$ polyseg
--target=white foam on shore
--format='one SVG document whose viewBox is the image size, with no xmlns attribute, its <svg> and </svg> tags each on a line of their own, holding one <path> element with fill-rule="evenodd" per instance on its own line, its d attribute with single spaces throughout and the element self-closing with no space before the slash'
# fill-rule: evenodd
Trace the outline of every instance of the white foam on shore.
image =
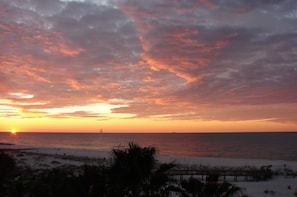
<svg viewBox="0 0 297 197">
<path fill-rule="evenodd" d="M 281 168 L 285 167 L 295 171 L 297 170 L 297 161 L 272 160 L 248 159 L 221 158 L 203 157 L 191 157 L 183 156 L 185 157 L 177 156 L 163 156 L 159 155 L 161 156 L 157 156 L 157 160 L 163 163 L 167 163 L 174 162 L 178 164 L 187 165 L 193 165 L 216 166 L 238 167 L 249 166 L 258 167 L 272 165 L 273 169 Z M 107 159 L 111 157 L 111 152 L 104 151 L 90 150 L 81 149 L 49 148 L 37 147 L 17 145 L 0 145 L 0 149 L 22 150 L 22 152 L 53 155 L 67 155 L 72 156 L 94 158 L 103 159 Z"/>
<path fill-rule="evenodd" d="M 79 149 L 53 148 L 36 147 L 19 145 L 0 145 L 0 149 L 1 149 L 22 150 L 23 152 L 34 153 L 46 154 L 53 155 L 68 155 L 80 157 L 99 158 L 106 158 L 110 156 L 110 152 L 104 151 L 91 150 Z"/>
<path fill-rule="evenodd" d="M 165 163 L 172 162 L 172 161 L 180 164 L 187 165 L 193 165 L 214 166 L 221 166 L 238 167 L 249 166 L 258 167 L 272 165 L 273 169 L 282 168 L 284 167 L 289 168 L 293 170 L 297 170 L 297 161 L 272 160 L 249 159 L 244 159 L 224 158 L 202 157 L 187 157 L 165 156 L 157 156 L 158 160 Z"/>
</svg>

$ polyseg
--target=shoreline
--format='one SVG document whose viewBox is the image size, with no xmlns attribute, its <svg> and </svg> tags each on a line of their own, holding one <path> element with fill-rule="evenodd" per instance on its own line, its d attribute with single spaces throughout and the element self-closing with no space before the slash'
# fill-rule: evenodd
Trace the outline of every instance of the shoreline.
<svg viewBox="0 0 297 197">
<path fill-rule="evenodd" d="M 158 155 L 164 156 L 191 157 L 207 157 L 222 158 L 245 159 L 253 159 L 297 161 L 297 148 L 295 145 L 297 134 L 281 133 L 247 133 L 243 134 L 233 133 L 216 134 L 202 133 L 198 135 L 190 133 L 178 133 L 173 135 L 166 133 L 130 133 L 118 134 L 112 133 L 112 135 L 105 133 L 98 135 L 92 135 L 88 133 L 77 133 L 77 135 L 70 133 L 61 133 L 59 137 L 52 133 L 39 133 L 29 134 L 20 132 L 13 135 L 11 134 L 1 135 L 1 142 L 27 146 L 46 147 L 72 149 L 83 149 L 90 150 L 109 151 L 122 145 L 127 146 L 130 141 L 144 146 L 151 147 L 155 147 Z M 176 136 L 181 134 L 181 136 Z"/>
<path fill-rule="evenodd" d="M 228 180 L 233 183 L 244 189 L 247 196 L 254 197 L 270 196 L 279 197 L 296 196 L 297 192 L 297 176 L 287 176 L 283 173 L 287 170 L 290 170 L 296 174 L 297 174 L 297 162 L 293 161 L 273 160 L 245 159 L 223 158 L 199 157 L 189 157 L 165 156 L 157 155 L 156 158 L 160 163 L 168 163 L 173 162 L 178 165 L 189 167 L 205 166 L 210 169 L 215 168 L 229 168 L 252 167 L 260 168 L 262 166 L 271 166 L 272 171 L 275 172 L 279 171 L 282 174 L 273 176 L 272 180 L 254 181 L 247 181 L 243 180 L 233 181 L 232 179 Z M 57 168 L 57 167 L 74 166 L 79 167 L 85 165 L 109 165 L 111 157 L 111 152 L 90 150 L 76 149 L 52 148 L 34 147 L 14 145 L 7 145 L 0 144 L 0 151 L 6 152 L 14 157 L 17 164 L 25 168 L 28 167 L 35 170 L 41 170 Z"/>
<path fill-rule="evenodd" d="M 218 166 L 231 166 L 235 167 L 246 166 L 250 166 L 259 167 L 273 164 L 278 167 L 284 166 L 291 167 L 292 170 L 297 170 L 297 161 L 285 160 L 279 160 L 257 159 L 235 158 L 209 157 L 184 156 L 157 155 L 156 155 L 156 159 L 161 162 L 164 163 L 176 162 L 176 163 L 184 165 L 195 165 Z M 59 148 L 38 147 L 19 145 L 10 144 L 4 143 L 0 143 L 0 151 L 20 151 L 24 153 L 33 154 L 42 154 L 50 156 L 67 156 L 80 157 L 94 159 L 109 159 L 111 156 L 111 151 L 113 150 L 107 151 L 103 151 L 83 149 Z"/>
</svg>

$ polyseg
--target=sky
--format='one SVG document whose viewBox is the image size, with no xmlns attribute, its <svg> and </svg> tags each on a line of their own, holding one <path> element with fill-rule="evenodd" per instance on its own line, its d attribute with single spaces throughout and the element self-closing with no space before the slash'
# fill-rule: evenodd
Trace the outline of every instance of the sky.
<svg viewBox="0 0 297 197">
<path fill-rule="evenodd" d="M 10 131 L 97 132 L 101 130 L 108 132 L 228 132 L 271 131 L 297 131 L 297 0 L 291 0 L 156 0 L 4 0 L 0 0 L 0 131 Z"/>
</svg>

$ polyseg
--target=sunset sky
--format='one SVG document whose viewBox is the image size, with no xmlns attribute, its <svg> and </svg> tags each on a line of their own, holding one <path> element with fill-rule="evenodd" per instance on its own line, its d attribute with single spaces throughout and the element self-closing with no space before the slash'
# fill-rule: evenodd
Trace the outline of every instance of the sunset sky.
<svg viewBox="0 0 297 197">
<path fill-rule="evenodd" d="M 297 0 L 291 0 L 102 0 L 0 0 L 0 131 L 15 131 L 97 132 L 102 129 L 106 132 L 172 132 L 297 131 Z"/>
</svg>

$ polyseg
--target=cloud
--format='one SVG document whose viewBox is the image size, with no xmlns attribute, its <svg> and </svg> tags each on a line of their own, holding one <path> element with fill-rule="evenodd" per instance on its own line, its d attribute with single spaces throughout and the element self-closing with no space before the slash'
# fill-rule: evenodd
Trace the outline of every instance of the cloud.
<svg viewBox="0 0 297 197">
<path fill-rule="evenodd" d="M 253 119 L 252 114 L 255 109 L 254 118 L 297 121 L 292 112 L 290 117 L 283 113 L 277 114 L 277 109 L 283 111 L 296 104 L 297 66 L 296 1 L 292 0 L 243 1 L 239 0 L 224 1 L 216 0 L 181 1 L 158 0 L 146 1 L 142 0 L 86 1 L 33 0 L 21 2 L 14 0 L 2 0 L 0 4 L 0 38 L 1 42 L 0 57 L 0 97 L 11 102 L 2 105 L 1 114 L 5 116 L 16 108 L 25 112 L 67 108 L 71 106 L 86 106 L 100 103 L 106 105 L 116 103 L 119 107 L 110 109 L 112 114 L 120 113 L 129 114 L 135 118 L 139 117 L 170 118 L 174 119 L 239 120 Z M 78 109 L 70 112 L 59 112 L 55 117 L 73 116 L 92 117 L 94 114 L 84 110 Z M 24 105 L 26 103 L 42 103 L 42 105 Z M 269 110 L 276 106 L 276 110 Z"/>
</svg>

